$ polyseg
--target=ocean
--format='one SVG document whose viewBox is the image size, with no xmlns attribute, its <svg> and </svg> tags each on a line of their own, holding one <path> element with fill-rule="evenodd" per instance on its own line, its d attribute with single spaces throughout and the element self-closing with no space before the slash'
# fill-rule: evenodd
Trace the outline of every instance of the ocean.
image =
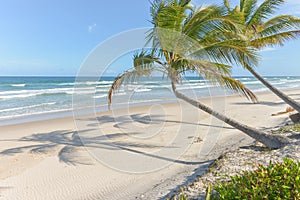
<svg viewBox="0 0 300 200">
<path fill-rule="evenodd" d="M 76 81 L 76 77 L 0 77 L 0 125 L 54 118 L 58 117 L 71 116 L 73 109 L 81 109 L 83 114 L 87 107 L 93 107 L 97 112 L 108 111 L 107 100 L 107 92 L 115 77 L 103 77 L 97 81 L 92 81 L 87 78 Z M 131 83 L 127 83 L 114 94 L 113 99 L 112 109 L 115 109 L 130 106 L 135 106 L 158 103 L 171 102 L 177 101 L 171 90 L 169 80 L 161 77 L 153 77 L 150 79 L 141 79 Z M 214 86 L 209 82 L 197 77 L 186 77 L 178 87 L 179 90 L 194 98 L 201 98 L 222 95 L 230 95 L 234 93 Z M 283 90 L 300 89 L 300 77 L 292 76 L 282 76 L 278 77 L 266 77 L 266 79 L 278 88 Z M 234 77 L 238 80 L 242 82 L 250 89 L 254 92 L 260 92 L 269 91 L 259 81 L 252 77 Z"/>
</svg>

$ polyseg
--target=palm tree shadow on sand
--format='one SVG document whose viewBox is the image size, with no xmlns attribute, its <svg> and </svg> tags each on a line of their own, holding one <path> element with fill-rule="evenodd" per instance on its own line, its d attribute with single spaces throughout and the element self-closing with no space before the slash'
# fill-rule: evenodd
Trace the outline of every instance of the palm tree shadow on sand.
<svg viewBox="0 0 300 200">
<path fill-rule="evenodd" d="M 286 103 L 284 102 L 272 102 L 264 101 L 260 101 L 254 104 L 251 102 L 236 102 L 231 104 L 238 105 L 253 105 L 258 104 L 267 106 L 271 106 L 271 107 L 280 105 L 284 105 Z"/>
<path fill-rule="evenodd" d="M 116 128 L 120 127 L 124 124 L 132 123 L 133 122 L 137 122 L 143 124 L 160 124 L 165 123 L 184 124 L 196 126 L 211 127 L 223 129 L 234 129 L 234 128 L 226 126 L 222 126 L 197 122 L 190 122 L 174 120 L 168 120 L 162 119 L 167 115 L 152 115 L 140 113 L 141 114 L 134 114 L 129 116 L 131 117 L 124 117 L 122 116 L 118 117 L 107 115 L 100 116 L 96 118 L 90 118 L 86 120 L 89 121 L 94 122 L 87 125 L 90 127 L 95 127 L 99 126 L 99 123 L 103 124 L 106 123 L 115 123 L 113 126 Z M 85 120 L 87 119 L 82 119 Z"/>
<path fill-rule="evenodd" d="M 169 158 L 164 156 L 155 155 L 139 149 L 150 149 L 163 147 L 166 148 L 178 148 L 175 146 L 168 147 L 150 144 L 144 144 L 122 141 L 123 133 L 116 133 L 104 135 L 99 134 L 99 135 L 91 137 L 89 136 L 85 138 L 85 134 L 91 131 L 97 131 L 97 128 L 92 128 L 80 131 L 80 136 L 79 138 L 78 131 L 62 130 L 45 133 L 34 134 L 30 136 L 23 137 L 13 142 L 26 143 L 30 142 L 36 144 L 20 146 L 3 150 L 0 155 L 14 155 L 27 152 L 39 154 L 43 154 L 58 155 L 59 161 L 71 165 L 93 165 L 96 161 L 87 153 L 86 148 L 90 148 L 114 150 L 121 150 L 167 161 L 188 165 L 197 165 L 206 163 L 210 161 L 201 162 L 195 161 L 195 162 Z M 161 120 L 161 116 L 157 115 L 150 115 L 138 114 L 129 116 L 131 120 L 121 117 L 117 118 L 107 115 L 95 118 L 83 119 L 88 122 L 87 127 L 97 127 L 99 124 L 115 122 L 114 127 L 122 126 L 129 123 L 136 122 L 143 124 L 156 124 L 165 122 L 176 123 L 183 123 L 195 126 L 211 126 L 213 125 L 205 124 L 184 122 L 169 120 Z M 142 134 L 138 132 L 125 133 L 132 136 Z M 228 127 L 215 126 L 221 128 L 232 129 Z M 84 137 L 84 145 L 80 138 Z M 1 141 L 7 141 L 6 139 Z"/>
</svg>

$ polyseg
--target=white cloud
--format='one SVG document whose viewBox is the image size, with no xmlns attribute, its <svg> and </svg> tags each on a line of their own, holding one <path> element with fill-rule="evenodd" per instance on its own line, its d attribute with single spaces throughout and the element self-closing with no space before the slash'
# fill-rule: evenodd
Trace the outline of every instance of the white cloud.
<svg viewBox="0 0 300 200">
<path fill-rule="evenodd" d="M 93 32 L 94 28 L 95 29 L 97 25 L 96 23 L 93 24 L 88 26 L 88 31 L 89 33 Z"/>
</svg>

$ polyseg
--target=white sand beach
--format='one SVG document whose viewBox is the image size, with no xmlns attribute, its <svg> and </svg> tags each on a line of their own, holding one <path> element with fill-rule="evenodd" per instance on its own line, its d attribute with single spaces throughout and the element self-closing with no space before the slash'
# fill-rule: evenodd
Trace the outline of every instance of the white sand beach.
<svg viewBox="0 0 300 200">
<path fill-rule="evenodd" d="M 192 176 L 203 172 L 209 164 L 221 154 L 225 152 L 253 142 L 251 138 L 239 131 L 228 126 L 186 103 L 182 102 L 157 105 L 137 107 L 92 115 L 59 119 L 5 126 L 0 127 L 0 200 L 26 200 L 101 199 L 161 199 L 173 189 L 189 180 Z M 222 97 L 211 99 L 202 99 L 201 101 L 241 122 L 262 130 L 269 130 L 286 123 L 289 115 L 270 116 L 285 110 L 288 106 L 271 93 L 258 93 L 259 103 L 253 104 L 246 99 L 238 96 Z M 300 90 L 285 92 L 295 99 L 300 99 Z"/>
</svg>

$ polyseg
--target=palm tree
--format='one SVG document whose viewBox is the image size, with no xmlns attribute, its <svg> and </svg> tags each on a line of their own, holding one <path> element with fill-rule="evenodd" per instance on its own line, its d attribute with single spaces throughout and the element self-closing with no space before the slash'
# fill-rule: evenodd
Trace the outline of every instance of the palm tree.
<svg viewBox="0 0 300 200">
<path fill-rule="evenodd" d="M 216 111 L 196 100 L 192 99 L 178 91 L 176 86 L 180 81 L 183 74 L 189 71 L 203 75 L 207 79 L 218 85 L 223 85 L 242 94 L 252 101 L 256 101 L 256 96 L 240 82 L 230 76 L 231 63 L 238 63 L 242 61 L 248 64 L 255 64 L 256 54 L 248 47 L 246 41 L 235 38 L 227 39 L 232 36 L 233 30 L 239 28 L 231 20 L 230 18 L 224 17 L 223 9 L 216 6 L 210 6 L 196 10 L 190 6 L 190 0 L 175 0 L 169 1 L 157 0 L 152 3 L 152 23 L 154 27 L 149 33 L 147 39 L 152 45 L 152 50 L 143 50 L 135 54 L 133 61 L 133 68 L 125 72 L 116 78 L 111 86 L 108 95 L 109 107 L 112 100 L 113 91 L 117 91 L 124 82 L 132 81 L 141 76 L 151 76 L 152 71 L 157 71 L 168 77 L 171 81 L 172 89 L 176 97 L 183 100 L 234 127 L 260 142 L 271 148 L 279 148 L 285 145 L 289 141 L 285 138 L 280 136 L 272 135 L 240 123 Z"/>
<path fill-rule="evenodd" d="M 257 0 L 240 0 L 240 5 L 232 9 L 230 7 L 229 0 L 224 0 L 224 7 L 226 7 L 229 12 L 229 15 L 238 23 L 244 25 L 242 32 L 249 45 L 260 50 L 266 47 L 271 47 L 279 45 L 282 46 L 285 42 L 289 40 L 298 38 L 300 35 L 300 19 L 290 15 L 278 15 L 271 18 L 280 5 L 284 4 L 284 0 L 266 0 L 261 4 L 257 7 Z M 268 88 L 275 94 L 289 105 L 300 113 L 300 103 L 295 101 L 278 89 L 276 88 L 256 72 L 252 66 L 245 64 L 242 66 L 246 69 L 265 85 Z"/>
</svg>

